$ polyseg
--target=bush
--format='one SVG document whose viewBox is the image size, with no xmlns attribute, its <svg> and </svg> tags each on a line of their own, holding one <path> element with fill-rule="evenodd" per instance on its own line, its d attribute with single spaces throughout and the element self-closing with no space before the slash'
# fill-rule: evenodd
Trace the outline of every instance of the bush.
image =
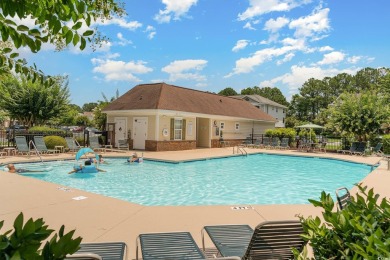
<svg viewBox="0 0 390 260">
<path fill-rule="evenodd" d="M 289 138 L 289 142 L 290 144 L 295 140 L 296 132 L 293 128 L 279 128 L 275 129 L 269 129 L 265 131 L 265 136 L 270 137 L 278 137 L 279 139 L 284 138 Z"/>
<path fill-rule="evenodd" d="M 80 145 L 81 146 L 85 146 L 84 138 L 82 137 L 76 137 L 75 139 Z"/>
<path fill-rule="evenodd" d="M 47 240 L 53 232 L 55 230 L 48 229 L 48 227 L 45 223 L 42 218 L 35 220 L 31 218 L 23 225 L 23 215 L 21 212 L 14 221 L 14 231 L 10 230 L 2 234 L 0 232 L 0 259 L 50 259 L 55 260 L 60 259 L 64 259 L 67 254 L 73 254 L 80 248 L 79 246 L 81 242 L 81 237 L 73 238 L 75 230 L 73 230 L 68 233 L 64 234 L 64 226 L 61 227 L 58 233 L 53 236 L 50 240 Z M 5 221 L 0 221 L 0 229 L 1 229 Z M 42 249 L 41 245 L 47 239 Z"/>
<path fill-rule="evenodd" d="M 66 142 L 64 138 L 59 136 L 47 136 L 43 138 L 48 149 L 54 149 L 56 145 L 57 146 L 62 146 L 67 147 L 67 146 Z"/>
<path fill-rule="evenodd" d="M 303 236 L 304 240 L 308 241 L 313 249 L 315 259 L 389 259 L 390 255 L 390 204 L 385 197 L 378 203 L 379 195 L 374 193 L 372 188 L 367 192 L 367 187 L 357 186 L 360 191 L 355 198 L 351 196 L 351 200 L 343 210 L 334 212 L 334 202 L 330 195 L 322 192 L 320 201 L 309 200 L 314 206 L 323 208 L 323 218 L 326 223 L 322 223 L 319 217 L 314 218 L 310 217 L 304 219 L 301 215 L 300 218 L 305 232 Z M 305 258 L 298 251 L 294 250 L 296 258 L 301 259 Z"/>
<path fill-rule="evenodd" d="M 390 134 L 386 134 L 388 135 L 384 135 L 382 139 L 383 143 L 383 152 L 386 154 L 390 154 Z"/>
<path fill-rule="evenodd" d="M 29 133 L 49 133 L 49 134 L 54 132 L 59 133 L 67 133 L 63 130 L 54 128 L 52 128 L 44 126 L 36 126 L 29 128 Z"/>
</svg>

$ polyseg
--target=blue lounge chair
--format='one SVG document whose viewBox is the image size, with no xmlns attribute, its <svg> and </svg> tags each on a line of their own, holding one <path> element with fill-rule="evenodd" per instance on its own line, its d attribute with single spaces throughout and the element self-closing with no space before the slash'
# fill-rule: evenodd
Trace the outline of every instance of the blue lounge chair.
<svg viewBox="0 0 390 260">
<path fill-rule="evenodd" d="M 377 144 L 372 150 L 372 154 L 379 156 L 383 156 L 383 151 L 382 153 L 381 149 L 383 145 L 383 143 L 377 143 Z"/>
<path fill-rule="evenodd" d="M 136 259 L 139 260 L 139 247 L 141 248 L 142 256 L 142 260 L 167 260 L 165 259 L 174 260 L 188 259 L 195 260 L 202 260 L 207 259 L 204 254 L 196 244 L 192 236 L 189 232 L 171 232 L 167 233 L 156 233 L 140 234 L 137 239 L 136 254 Z M 240 260 L 240 257 L 233 256 L 234 257 L 211 258 L 214 260 L 220 259 L 229 260 Z"/>
<path fill-rule="evenodd" d="M 61 152 L 58 150 L 52 149 L 48 149 L 44 141 L 43 136 L 34 136 L 34 141 L 35 147 L 39 153 L 48 154 L 48 153 L 55 154 Z"/>
<path fill-rule="evenodd" d="M 272 143 L 270 144 L 270 148 L 274 148 L 276 149 L 280 148 L 279 143 L 279 138 L 277 137 L 273 137 L 272 139 Z"/>
<path fill-rule="evenodd" d="M 28 155 L 35 152 L 34 150 L 30 150 L 29 145 L 28 147 L 27 141 L 25 136 L 15 136 L 15 140 L 17 152 L 19 154 L 24 154 Z"/>
<path fill-rule="evenodd" d="M 270 146 L 270 138 L 268 137 L 263 137 L 263 147 L 265 148 L 269 148 Z"/>
<path fill-rule="evenodd" d="M 352 154 L 355 152 L 358 145 L 358 142 L 353 142 L 352 145 L 351 145 L 349 150 L 337 150 L 337 153 L 340 153 L 338 152 L 345 154 L 347 153 Z"/>
<path fill-rule="evenodd" d="M 365 142 L 362 142 L 358 143 L 358 144 L 355 151 L 354 150 L 353 154 L 358 155 L 364 155 L 365 153 L 366 148 L 366 144 Z"/>
<path fill-rule="evenodd" d="M 126 244 L 123 242 L 106 242 L 104 243 L 84 243 L 80 244 L 80 248 L 75 254 L 66 256 L 65 260 L 66 259 L 73 259 L 71 260 L 78 259 L 83 259 L 99 260 L 97 259 L 106 260 L 124 260 L 126 253 Z"/>
<path fill-rule="evenodd" d="M 79 144 L 74 138 L 70 137 L 65 137 L 65 140 L 67 144 L 67 146 L 69 150 L 70 151 L 75 152 L 79 150 L 81 148 Z"/>
<path fill-rule="evenodd" d="M 287 149 L 291 148 L 289 146 L 289 138 L 282 138 L 279 148 L 282 149 Z"/>
<path fill-rule="evenodd" d="M 209 226 L 205 226 L 204 229 L 222 256 L 238 256 L 242 259 L 293 259 L 294 257 L 291 249 L 294 248 L 301 250 L 305 243 L 301 237 L 303 233 L 303 228 L 301 224 L 298 220 L 288 221 L 269 221 L 261 223 L 254 230 L 247 225 L 231 225 Z M 204 242 L 204 233 L 202 233 L 203 237 Z"/>
<path fill-rule="evenodd" d="M 89 139 L 89 147 L 95 151 L 103 151 L 104 149 L 104 148 L 100 146 L 98 138 L 98 136 L 90 136 Z"/>
<path fill-rule="evenodd" d="M 349 202 L 351 198 L 350 194 L 348 189 L 344 187 L 340 187 L 342 188 L 338 188 L 335 193 L 336 193 L 337 203 L 338 201 L 338 206 L 339 210 L 343 210 L 347 205 Z"/>
</svg>

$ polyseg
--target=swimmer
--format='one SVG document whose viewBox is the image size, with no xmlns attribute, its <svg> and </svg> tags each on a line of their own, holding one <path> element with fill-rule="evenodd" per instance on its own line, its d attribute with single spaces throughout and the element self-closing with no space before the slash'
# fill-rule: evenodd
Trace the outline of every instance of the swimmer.
<svg viewBox="0 0 390 260">
<path fill-rule="evenodd" d="M 92 164 L 90 160 L 86 160 L 84 163 L 84 166 L 81 165 L 73 170 L 69 172 L 68 173 L 68 174 L 72 174 L 73 173 L 82 171 L 85 166 L 91 166 Z M 96 170 L 100 172 L 107 172 L 104 170 L 100 169 L 95 166 Z"/>
<path fill-rule="evenodd" d="M 8 170 L 8 172 L 13 173 L 17 173 L 32 172 L 42 172 L 38 170 L 32 170 L 20 168 L 18 169 L 15 168 L 14 164 L 10 163 L 12 164 L 8 164 L 7 166 Z"/>
<path fill-rule="evenodd" d="M 133 154 L 133 155 L 128 158 L 130 159 L 127 159 L 127 162 L 134 163 L 132 162 L 136 162 L 140 159 L 139 158 L 136 152 L 134 153 Z"/>
</svg>

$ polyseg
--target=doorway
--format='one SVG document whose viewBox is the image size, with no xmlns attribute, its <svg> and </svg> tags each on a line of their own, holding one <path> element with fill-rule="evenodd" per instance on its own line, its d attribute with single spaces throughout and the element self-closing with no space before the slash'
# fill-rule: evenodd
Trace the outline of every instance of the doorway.
<svg viewBox="0 0 390 260">
<path fill-rule="evenodd" d="M 125 117 L 116 117 L 115 119 L 114 117 L 115 127 L 115 144 L 117 148 L 118 146 L 118 141 L 127 139 L 127 118 Z"/>
<path fill-rule="evenodd" d="M 197 124 L 196 122 L 197 128 L 196 127 L 197 139 L 197 147 L 210 148 L 211 146 L 211 138 L 210 121 L 212 121 L 208 118 L 197 118 Z"/>
<path fill-rule="evenodd" d="M 148 122 L 148 118 L 146 117 L 136 117 L 134 118 L 133 119 L 133 148 L 136 149 L 144 150 L 145 148 L 145 142 L 147 138 Z"/>
</svg>

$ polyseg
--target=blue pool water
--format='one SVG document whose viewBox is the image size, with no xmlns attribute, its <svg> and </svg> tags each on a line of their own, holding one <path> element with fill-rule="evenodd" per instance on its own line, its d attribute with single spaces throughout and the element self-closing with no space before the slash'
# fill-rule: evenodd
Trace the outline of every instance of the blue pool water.
<svg viewBox="0 0 390 260">
<path fill-rule="evenodd" d="M 364 178 L 371 170 L 371 166 L 334 160 L 314 158 L 259 154 L 242 157 L 236 157 L 189 162 L 176 164 L 151 161 L 146 161 L 141 164 L 127 164 L 125 159 L 106 159 L 107 164 L 103 164 L 99 167 L 108 172 L 91 175 L 76 174 L 70 175 L 66 174 L 72 169 L 74 162 L 68 161 L 45 162 L 46 168 L 50 171 L 39 173 L 28 173 L 24 175 L 45 181 L 67 186 L 144 205 L 229 205 L 252 204 L 307 204 L 309 199 L 318 199 L 322 190 L 333 195 L 337 188 L 344 186 L 350 189 Z M 30 168 L 38 168 L 32 164 L 20 164 L 15 167 Z"/>
</svg>

